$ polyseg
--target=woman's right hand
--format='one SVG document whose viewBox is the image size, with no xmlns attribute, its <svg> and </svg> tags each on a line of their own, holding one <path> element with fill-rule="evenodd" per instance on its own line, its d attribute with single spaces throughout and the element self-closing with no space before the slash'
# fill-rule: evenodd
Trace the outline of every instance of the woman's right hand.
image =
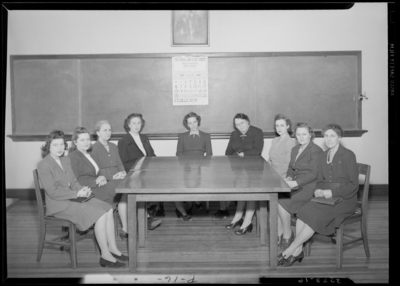
<svg viewBox="0 0 400 286">
<path fill-rule="evenodd" d="M 100 187 L 106 184 L 107 183 L 107 179 L 103 176 L 100 176 L 96 178 L 96 184 Z"/>
<path fill-rule="evenodd" d="M 324 197 L 323 191 L 320 189 L 316 189 L 314 193 L 314 196 L 318 198 L 319 197 Z"/>
<path fill-rule="evenodd" d="M 80 190 L 78 192 L 77 197 L 88 197 L 90 196 L 92 191 L 91 190 L 90 188 L 85 186 L 86 187 L 84 187 Z"/>
</svg>

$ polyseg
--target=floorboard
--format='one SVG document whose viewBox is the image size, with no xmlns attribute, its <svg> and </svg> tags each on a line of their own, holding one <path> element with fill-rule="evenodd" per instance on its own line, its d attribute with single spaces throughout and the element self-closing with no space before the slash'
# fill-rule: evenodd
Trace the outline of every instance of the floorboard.
<svg viewBox="0 0 400 286">
<path fill-rule="evenodd" d="M 45 247 L 41 261 L 36 263 L 39 228 L 36 203 L 31 201 L 20 201 L 7 212 L 7 269 L 9 278 L 81 278 L 85 281 L 95 283 L 111 281 L 124 283 L 259 283 L 262 276 L 273 281 L 284 279 L 295 279 L 319 277 L 340 278 L 348 278 L 357 283 L 389 283 L 389 256 L 388 201 L 370 201 L 368 211 L 368 233 L 371 258 L 367 260 L 361 241 L 345 248 L 342 270 L 336 268 L 335 246 L 328 237 L 317 236 L 311 248 L 311 256 L 305 258 L 302 263 L 295 263 L 292 267 L 269 270 L 269 246 L 260 246 L 259 241 L 254 228 L 252 233 L 241 236 L 235 235 L 233 231 L 225 229 L 225 225 L 230 223 L 230 219 L 212 221 L 211 216 L 218 208 L 217 202 L 210 202 L 210 212 L 193 210 L 192 222 L 185 222 L 175 216 L 173 203 L 164 203 L 166 214 L 160 227 L 149 232 L 145 248 L 138 248 L 138 273 L 129 273 L 127 269 L 112 269 L 99 267 L 99 255 L 95 253 L 93 241 L 90 234 L 78 241 L 78 269 L 72 270 L 68 251 L 61 251 L 55 247 Z M 360 234 L 359 224 L 346 226 L 345 232 L 354 235 Z M 54 238 L 61 234 L 60 227 L 48 227 L 47 235 Z M 127 242 L 117 237 L 117 245 L 122 252 L 127 253 Z M 233 203 L 229 209 L 232 217 L 235 207 Z"/>
</svg>

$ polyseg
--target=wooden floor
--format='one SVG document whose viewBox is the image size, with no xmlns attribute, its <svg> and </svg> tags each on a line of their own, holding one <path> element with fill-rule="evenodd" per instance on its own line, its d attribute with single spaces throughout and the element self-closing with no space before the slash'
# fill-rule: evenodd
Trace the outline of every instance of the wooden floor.
<svg viewBox="0 0 400 286">
<path fill-rule="evenodd" d="M 112 281 L 122 283 L 186 283 L 190 282 L 205 283 L 259 283 L 259 278 L 264 277 L 274 282 L 278 278 L 284 278 L 283 283 L 290 279 L 319 277 L 338 278 L 348 278 L 357 283 L 389 283 L 388 201 L 370 201 L 368 213 L 368 230 L 371 259 L 367 259 L 361 242 L 345 248 L 343 268 L 338 270 L 335 263 L 335 246 L 328 238 L 320 237 L 312 245 L 310 257 L 306 257 L 302 263 L 295 263 L 292 267 L 270 270 L 268 257 L 269 251 L 268 246 L 260 246 L 255 231 L 240 237 L 224 227 L 231 219 L 211 221 L 211 213 L 215 212 L 219 205 L 212 201 L 210 215 L 204 210 L 194 212 L 192 222 L 186 222 L 176 218 L 173 203 L 165 203 L 166 214 L 160 227 L 149 232 L 146 247 L 138 249 L 138 273 L 128 273 L 127 268 L 118 270 L 100 267 L 99 256 L 95 252 L 93 241 L 90 237 L 78 241 L 78 269 L 72 270 L 68 252 L 47 246 L 44 250 L 41 262 L 36 262 L 38 235 L 38 223 L 36 201 L 19 201 L 7 214 L 7 266 L 9 278 L 39 278 L 82 277 L 87 282 L 108 282 Z M 127 242 L 117 237 L 117 245 L 122 252 L 127 253 Z M 55 228 L 49 227 L 47 232 L 50 237 L 59 235 L 61 231 L 59 227 Z M 347 228 L 345 232 L 359 234 L 359 225 L 355 224 Z M 230 208 L 230 213 L 234 215 L 234 203 Z"/>
</svg>

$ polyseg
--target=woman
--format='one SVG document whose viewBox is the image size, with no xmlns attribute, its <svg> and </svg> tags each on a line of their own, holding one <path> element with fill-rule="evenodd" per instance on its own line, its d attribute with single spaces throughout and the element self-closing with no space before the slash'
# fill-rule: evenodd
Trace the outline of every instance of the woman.
<svg viewBox="0 0 400 286">
<path fill-rule="evenodd" d="M 128 261 L 128 257 L 122 254 L 117 248 L 114 235 L 114 229 L 113 210 L 110 205 L 96 198 L 93 198 L 83 203 L 74 202 L 69 200 L 81 197 L 87 197 L 91 195 L 91 190 L 88 186 L 83 187 L 77 180 L 71 168 L 70 158 L 64 157 L 64 153 L 67 148 L 67 144 L 64 135 L 62 131 L 55 130 L 48 135 L 42 149 L 43 160 L 38 165 L 38 172 L 40 180 L 45 190 L 46 210 L 46 215 L 69 220 L 73 222 L 79 230 L 83 231 L 95 224 L 94 228 L 95 234 L 101 250 L 100 264 L 102 267 L 119 268 L 125 267 L 127 265 L 119 261 Z"/>
<path fill-rule="evenodd" d="M 177 149 L 176 156 L 212 156 L 212 147 L 211 142 L 210 135 L 199 130 L 198 128 L 201 123 L 201 117 L 194 112 L 190 112 L 185 116 L 183 120 L 183 124 L 188 131 L 184 133 L 179 134 L 178 139 Z M 175 202 L 175 203 L 177 209 L 175 211 L 178 218 L 182 217 L 184 221 L 190 221 L 191 219 L 187 212 L 191 213 L 192 205 L 188 211 L 183 207 L 183 202 Z M 195 202 L 196 207 L 197 211 L 203 208 L 202 204 L 199 202 Z"/>
<path fill-rule="evenodd" d="M 90 154 L 91 148 L 91 143 L 90 134 L 86 128 L 82 127 L 77 127 L 74 132 L 71 139 L 71 145 L 68 156 L 71 161 L 72 169 L 77 179 L 80 184 L 91 188 L 95 194 L 96 198 L 106 202 L 113 206 L 113 210 L 119 202 L 120 194 L 116 194 L 115 190 L 121 180 L 113 180 L 107 181 L 106 177 L 100 174 L 100 169 Z"/>
<path fill-rule="evenodd" d="M 127 133 L 123 138 L 119 140 L 118 145 L 119 154 L 124 167 L 127 173 L 132 167 L 140 158 L 148 156 L 156 156 L 148 138 L 146 135 L 140 134 L 145 125 L 145 121 L 143 118 L 142 114 L 132 113 L 125 119 L 124 124 L 124 128 Z M 153 230 L 161 224 L 161 220 L 154 220 L 150 217 L 148 220 L 148 229 Z M 157 205 L 156 214 L 161 216 L 165 215 L 163 210 Z"/>
<path fill-rule="evenodd" d="M 233 123 L 236 130 L 232 132 L 225 154 L 228 155 L 237 155 L 241 157 L 248 156 L 259 156 L 261 155 L 264 143 L 262 130 L 250 125 L 250 120 L 246 114 L 238 113 L 234 118 Z M 240 230 L 234 232 L 236 235 L 242 235 L 252 231 L 253 225 L 251 222 L 255 211 L 255 201 L 238 201 L 235 215 L 231 223 L 225 227 L 233 230 L 236 226 L 240 226 Z M 246 210 L 244 221 L 242 217 L 245 207 Z"/>
<path fill-rule="evenodd" d="M 336 228 L 339 228 L 344 219 L 355 212 L 357 203 L 357 193 L 359 185 L 358 178 L 358 168 L 355 154 L 341 145 L 340 141 L 343 136 L 343 130 L 338 124 L 328 124 L 322 131 L 328 150 L 322 153 L 319 159 L 318 183 L 313 196 L 323 198 L 339 197 L 343 200 L 333 206 L 310 201 L 301 206 L 297 214 L 298 218 L 296 224 L 296 238 L 293 242 L 282 254 L 278 256 L 278 264 L 284 266 L 290 266 L 297 261 L 301 262 L 304 257 L 302 246 L 315 232 L 326 235 L 334 234 Z"/>
<path fill-rule="evenodd" d="M 103 120 L 96 123 L 94 130 L 98 137 L 98 139 L 92 147 L 90 155 L 95 161 L 100 169 L 99 174 L 105 177 L 109 181 L 122 179 L 126 176 L 126 172 L 120 158 L 117 146 L 109 141 L 112 132 L 110 122 Z M 127 230 L 127 194 L 122 194 L 118 204 L 118 212 L 121 219 L 122 229 L 119 234 L 122 240 L 128 237 Z"/>
<path fill-rule="evenodd" d="M 286 182 L 292 188 L 299 188 L 299 191 L 290 195 L 289 197 L 285 194 L 279 195 L 278 200 L 278 218 L 281 223 L 281 229 L 277 229 L 280 242 L 281 240 L 280 247 L 283 251 L 294 241 L 294 234 L 291 229 L 291 214 L 297 213 L 299 207 L 312 198 L 317 182 L 319 155 L 322 153 L 322 149 L 317 145 L 312 142 L 315 135 L 311 127 L 310 127 L 305 123 L 300 122 L 295 127 L 295 134 L 299 145 L 292 148 L 291 155 L 291 159 L 288 168 Z"/>
<path fill-rule="evenodd" d="M 291 137 L 292 131 L 291 129 L 292 125 L 290 119 L 281 114 L 277 114 L 274 119 L 275 125 L 275 131 L 279 136 L 275 137 L 272 141 L 271 146 L 269 152 L 269 159 L 268 161 L 274 169 L 282 178 L 286 178 L 288 167 L 290 160 L 291 151 L 295 144 L 294 140 Z M 282 223 L 278 216 L 278 233 L 282 234 Z M 281 236 L 278 236 L 278 246 L 280 243 Z"/>
</svg>

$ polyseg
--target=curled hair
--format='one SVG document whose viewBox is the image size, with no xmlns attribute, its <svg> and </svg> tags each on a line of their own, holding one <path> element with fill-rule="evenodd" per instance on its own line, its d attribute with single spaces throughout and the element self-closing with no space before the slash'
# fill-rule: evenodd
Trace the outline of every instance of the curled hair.
<svg viewBox="0 0 400 286">
<path fill-rule="evenodd" d="M 111 129 L 112 127 L 110 123 L 108 123 L 110 122 L 106 120 L 102 120 L 98 122 L 97 122 L 94 128 L 94 132 L 95 134 L 100 131 L 101 127 L 105 124 L 106 124 L 110 125 Z"/>
<path fill-rule="evenodd" d="M 200 126 L 201 122 L 201 116 L 200 116 L 193 112 L 188 113 L 185 117 L 184 116 L 183 123 L 184 127 L 189 130 L 188 124 L 187 120 L 192 117 L 195 117 L 198 123 L 198 126 Z"/>
<path fill-rule="evenodd" d="M 140 132 L 141 131 L 143 130 L 145 124 L 145 120 L 143 118 L 142 114 L 136 113 L 132 113 L 125 119 L 124 124 L 124 128 L 127 133 L 129 133 L 130 129 L 129 125 L 131 121 L 131 119 L 137 117 L 141 119 L 141 123 L 142 123 Z"/>
<path fill-rule="evenodd" d="M 77 140 L 80 134 L 84 134 L 85 133 L 89 134 L 89 138 L 91 135 L 88 130 L 84 127 L 78 127 L 80 126 L 76 127 L 73 134 L 71 138 L 71 147 L 69 148 L 69 152 L 72 152 L 76 150 L 77 148 L 74 142 L 75 141 Z M 86 151 L 90 152 L 92 149 L 92 147 L 91 147 Z"/>
<path fill-rule="evenodd" d="M 333 130 L 339 137 L 343 137 L 344 133 L 343 129 L 337 124 L 333 123 L 331 124 L 329 124 L 325 126 L 322 130 L 322 134 L 324 135 L 327 130 Z"/>
<path fill-rule="evenodd" d="M 298 128 L 307 128 L 311 136 L 311 140 L 312 142 L 315 137 L 315 134 L 313 130 L 308 124 L 303 122 L 298 122 L 300 123 L 297 123 L 294 129 L 295 133 L 296 133 Z"/>
<path fill-rule="evenodd" d="M 293 133 L 292 129 L 292 125 L 291 120 L 287 117 L 281 114 L 277 114 L 276 116 L 275 114 L 274 123 L 274 128 L 276 132 L 276 129 L 275 124 L 277 120 L 283 120 L 285 121 L 287 126 L 289 126 L 289 129 L 288 127 L 287 132 L 290 134 L 288 135 L 292 135 Z"/>
<path fill-rule="evenodd" d="M 238 115 L 237 113 L 233 119 L 233 126 L 235 130 L 239 130 L 236 127 L 235 123 L 235 119 L 241 119 L 246 120 L 250 125 L 250 120 L 248 116 L 247 115 L 242 113 L 238 113 Z"/>
<path fill-rule="evenodd" d="M 59 130 L 53 130 L 46 138 L 45 143 L 41 148 L 42 154 L 42 158 L 46 157 L 50 152 L 50 145 L 53 140 L 58 139 L 63 139 L 64 141 L 65 146 L 65 150 L 67 150 L 68 146 L 67 142 L 65 138 L 64 132 Z M 61 155 L 64 156 L 64 155 L 65 154 Z"/>
</svg>

